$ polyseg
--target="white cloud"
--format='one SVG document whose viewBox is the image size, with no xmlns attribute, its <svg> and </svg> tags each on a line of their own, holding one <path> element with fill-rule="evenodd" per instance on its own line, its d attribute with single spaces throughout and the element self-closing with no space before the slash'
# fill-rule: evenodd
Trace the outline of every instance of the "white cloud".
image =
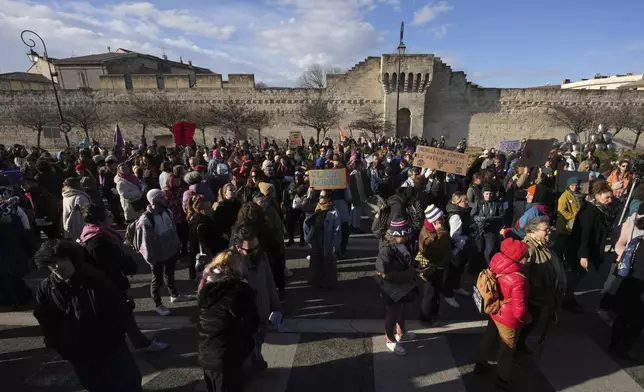
<svg viewBox="0 0 644 392">
<path fill-rule="evenodd" d="M 444 24 L 439 26 L 427 29 L 426 31 L 432 33 L 435 39 L 438 40 L 442 39 L 447 35 L 448 29 L 451 25 L 449 24 Z"/>
<path fill-rule="evenodd" d="M 413 24 L 418 25 L 422 25 L 427 23 L 435 19 L 441 14 L 449 12 L 453 10 L 453 7 L 449 5 L 449 3 L 445 1 L 441 1 L 437 3 L 429 3 L 424 7 L 414 12 Z"/>
<path fill-rule="evenodd" d="M 402 8 L 401 7 L 401 0 L 378 0 L 379 3 L 388 5 L 392 7 L 393 7 L 394 10 L 398 12 L 401 12 Z"/>
</svg>

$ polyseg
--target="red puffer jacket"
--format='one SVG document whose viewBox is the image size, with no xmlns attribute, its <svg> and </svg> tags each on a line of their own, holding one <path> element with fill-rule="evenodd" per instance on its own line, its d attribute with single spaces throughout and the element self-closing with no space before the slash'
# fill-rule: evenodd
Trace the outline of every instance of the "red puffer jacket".
<svg viewBox="0 0 644 392">
<path fill-rule="evenodd" d="M 515 262 L 504 254 L 500 252 L 493 256 L 490 265 L 490 269 L 497 275 L 497 279 L 500 287 L 503 303 L 498 313 L 490 315 L 494 320 L 510 328 L 516 329 L 521 328 L 529 316 L 527 312 L 528 284 L 526 277 L 521 272 L 524 266 L 522 264 Z"/>
</svg>

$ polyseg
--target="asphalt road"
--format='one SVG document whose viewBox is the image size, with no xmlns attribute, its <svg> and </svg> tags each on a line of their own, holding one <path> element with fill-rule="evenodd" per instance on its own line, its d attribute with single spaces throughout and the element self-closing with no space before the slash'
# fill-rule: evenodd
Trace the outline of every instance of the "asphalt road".
<svg viewBox="0 0 644 392">
<path fill-rule="evenodd" d="M 437 328 L 427 329 L 412 321 L 409 326 L 420 333 L 417 341 L 404 344 L 409 354 L 405 357 L 398 357 L 385 350 L 382 331 L 383 307 L 373 275 L 377 243 L 370 235 L 355 235 L 350 239 L 348 257 L 338 263 L 339 281 L 335 291 L 319 291 L 306 284 L 307 269 L 306 248 L 287 247 L 287 264 L 294 274 L 288 281 L 284 330 L 270 335 L 264 353 L 270 368 L 261 378 L 249 377 L 249 391 L 358 391 L 373 392 L 406 391 L 444 391 L 482 392 L 493 390 L 493 376 L 474 376 L 472 359 L 480 341 L 484 319 L 476 312 L 471 298 L 460 297 L 461 309 L 455 309 L 442 302 L 440 313 L 441 323 Z M 592 272 L 583 282 L 577 297 L 588 311 L 581 315 L 562 314 L 559 324 L 552 329 L 540 357 L 518 357 L 513 384 L 519 391 L 644 391 L 644 362 L 629 364 L 614 360 L 603 350 L 608 343 L 609 327 L 594 313 L 608 265 L 602 271 Z M 151 337 L 172 344 L 166 352 L 155 354 L 136 354 L 137 360 L 144 376 L 145 391 L 202 391 L 201 372 L 196 363 L 196 336 L 193 321 L 196 314 L 194 303 L 168 304 L 174 316 L 164 318 L 157 316 L 148 292 L 149 271 L 141 260 L 141 273 L 133 277 L 131 294 L 135 299 L 138 322 Z M 2 312 L 0 316 L 0 377 L 3 381 L 3 391 L 65 392 L 81 390 L 69 365 L 43 346 L 39 330 L 29 312 Z M 195 290 L 188 278 L 185 262 L 177 272 L 178 288 L 185 293 Z M 419 308 L 415 303 L 409 311 L 409 319 L 417 319 Z M 34 286 L 42 277 L 42 273 L 35 273 L 28 282 Z M 465 287 L 471 286 L 473 277 L 465 276 Z"/>
</svg>

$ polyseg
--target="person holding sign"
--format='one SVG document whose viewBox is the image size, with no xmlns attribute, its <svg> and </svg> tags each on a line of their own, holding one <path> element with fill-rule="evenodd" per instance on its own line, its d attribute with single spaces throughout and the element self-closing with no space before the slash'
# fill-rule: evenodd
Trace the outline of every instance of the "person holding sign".
<svg viewBox="0 0 644 392">
<path fill-rule="evenodd" d="M 305 239 L 307 243 L 311 248 L 309 284 L 321 290 L 334 288 L 337 281 L 337 268 L 335 254 L 339 251 L 341 240 L 341 223 L 339 215 L 331 201 L 331 195 L 324 190 L 320 192 L 319 200 L 314 213 L 306 218 L 303 225 Z"/>
</svg>

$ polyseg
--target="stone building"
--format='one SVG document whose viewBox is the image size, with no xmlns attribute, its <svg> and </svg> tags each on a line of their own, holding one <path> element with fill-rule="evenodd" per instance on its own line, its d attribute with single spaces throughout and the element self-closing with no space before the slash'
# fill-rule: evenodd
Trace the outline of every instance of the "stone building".
<svg viewBox="0 0 644 392">
<path fill-rule="evenodd" d="M 455 145 L 461 138 L 468 138 L 470 145 L 484 147 L 498 147 L 500 140 L 528 138 L 563 138 L 569 131 L 554 124 L 549 113 L 553 105 L 595 105 L 600 108 L 622 105 L 644 105 L 644 92 L 625 90 L 571 90 L 555 88 L 504 89 L 494 88 L 482 88 L 468 81 L 464 72 L 453 70 L 438 57 L 430 54 L 407 54 L 402 57 L 398 75 L 398 56 L 392 53 L 376 57 L 368 57 L 343 74 L 328 75 L 326 89 L 278 88 L 256 88 L 254 74 L 231 74 L 226 78 L 216 73 L 181 74 L 177 73 L 121 74 L 113 72 L 98 75 L 99 89 L 63 90 L 61 96 L 63 105 L 71 105 L 90 98 L 106 106 L 117 108 L 128 103 L 128 97 L 133 94 L 166 94 L 170 98 L 187 106 L 218 105 L 230 100 L 242 102 L 250 106 L 274 112 L 275 118 L 271 128 L 263 130 L 263 134 L 285 140 L 290 130 L 300 130 L 306 138 L 314 136 L 314 131 L 294 125 L 296 114 L 302 102 L 322 94 L 323 98 L 335 102 L 343 114 L 338 127 L 346 128 L 366 107 L 382 113 L 393 123 L 396 118 L 396 91 L 400 88 L 399 128 L 395 131 L 398 136 L 446 137 L 448 144 Z M 0 91 L 0 110 L 26 102 L 35 102 L 41 105 L 51 105 L 54 101 L 53 94 L 44 94 L 33 91 Z M 138 126 L 119 121 L 126 138 L 138 138 Z M 632 133 L 625 129 L 615 141 L 625 147 L 632 141 Z M 213 127 L 208 130 L 208 139 L 221 132 Z M 334 127 L 329 135 L 337 137 Z M 152 132 L 168 132 L 160 128 Z"/>
<path fill-rule="evenodd" d="M 571 81 L 567 78 L 561 85 L 561 89 L 587 89 L 608 90 L 621 88 L 630 84 L 636 83 L 641 83 L 644 79 L 644 74 L 637 74 L 629 73 L 624 75 L 604 75 L 598 74 L 590 79 L 583 79 L 580 81 Z"/>
<path fill-rule="evenodd" d="M 32 74 L 24 72 L 14 72 L 10 73 L 6 73 L 0 74 L 0 90 L 35 90 L 52 89 L 51 80 L 39 74 Z"/>
</svg>

